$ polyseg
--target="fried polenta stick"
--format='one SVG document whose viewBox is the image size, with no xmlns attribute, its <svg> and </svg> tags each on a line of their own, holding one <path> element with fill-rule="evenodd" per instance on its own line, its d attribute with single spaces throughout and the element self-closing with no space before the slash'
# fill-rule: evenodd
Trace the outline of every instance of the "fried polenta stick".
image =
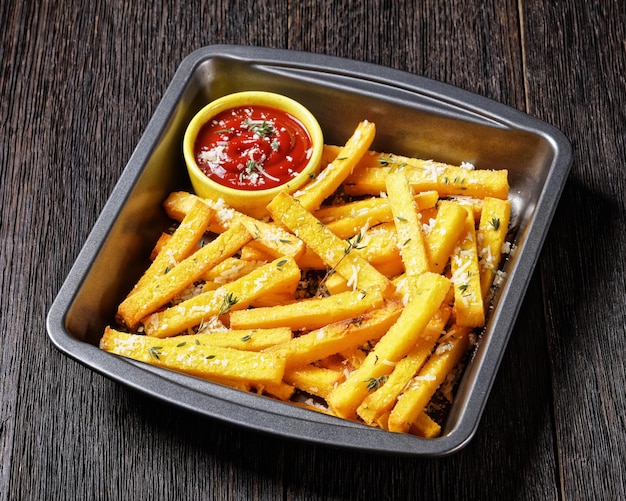
<svg viewBox="0 0 626 501">
<path fill-rule="evenodd" d="M 440 436 L 441 432 L 441 426 L 426 414 L 427 413 L 422 411 L 413 422 L 410 427 L 409 433 L 424 438 L 434 438 Z"/>
<path fill-rule="evenodd" d="M 411 185 L 416 192 L 434 190 L 438 192 L 440 197 L 444 197 L 458 195 L 484 198 L 489 196 L 502 199 L 507 199 L 509 187 L 507 170 L 491 170 L 481 169 L 471 170 L 430 160 L 424 160 L 384 153 L 370 152 L 364 155 L 352 174 L 344 181 L 344 189 L 348 195 L 376 195 L 385 189 L 386 178 L 391 171 L 400 170 L 405 172 Z"/>
<path fill-rule="evenodd" d="M 314 212 L 314 215 L 323 222 L 328 225 L 332 222 L 337 222 L 346 219 L 364 216 L 368 218 L 375 217 L 374 222 L 369 225 L 372 226 L 381 222 L 391 222 L 393 217 L 389 205 L 388 197 L 384 196 L 366 198 L 345 203 L 324 206 Z M 419 211 L 429 208 L 435 207 L 439 197 L 437 191 L 427 191 L 414 194 L 415 203 Z M 366 218 L 359 227 L 366 223 Z"/>
<path fill-rule="evenodd" d="M 453 327 L 441 341 L 431 357 L 413 380 L 409 388 L 402 393 L 390 414 L 388 422 L 389 431 L 406 433 L 450 372 L 461 360 L 469 346 L 469 334 L 472 329 L 461 327 Z"/>
<path fill-rule="evenodd" d="M 397 242 L 405 268 L 407 276 L 416 276 L 429 270 L 430 266 L 428 254 L 422 229 L 422 225 L 418 217 L 418 211 L 413 196 L 412 190 L 404 173 L 400 171 L 395 171 L 386 178 L 386 187 L 397 233 Z"/>
<path fill-rule="evenodd" d="M 277 384 L 281 383 L 284 373 L 284 360 L 269 353 L 246 351 L 181 341 L 176 338 L 163 340 L 141 335 L 124 333 L 107 327 L 99 345 L 102 349 L 128 358 L 210 380 L 229 380 L 235 382 Z"/>
<path fill-rule="evenodd" d="M 399 318 L 382 338 L 378 341 L 361 366 L 349 376 L 347 380 L 336 388 L 327 398 L 328 405 L 335 414 L 346 419 L 356 419 L 356 410 L 368 393 L 378 388 L 388 376 L 397 362 L 409 352 L 441 305 L 447 294 L 450 287 L 450 281 L 441 275 L 426 272 L 416 277 L 409 277 L 408 280 L 413 283 L 410 300 L 403 310 Z"/>
<path fill-rule="evenodd" d="M 368 424 L 372 424 L 382 415 L 390 411 L 400 394 L 431 354 L 436 343 L 444 329 L 451 312 L 450 306 L 443 304 L 428 324 L 420 338 L 416 341 L 415 345 L 407 355 L 399 361 L 383 385 L 375 391 L 369 394 L 360 405 L 357 410 L 358 415 Z"/>
<path fill-rule="evenodd" d="M 480 327 L 484 325 L 485 319 L 484 303 L 481 288 L 474 220 L 473 215 L 466 211 L 466 215 L 463 235 L 451 258 L 451 280 L 454 285 L 454 310 L 456 318 L 456 322 L 459 326 L 472 327 Z"/>
<path fill-rule="evenodd" d="M 377 339 L 384 335 L 387 331 L 397 320 L 402 310 L 402 303 L 398 301 L 390 301 L 382 307 L 354 318 L 331 324 L 265 350 L 274 353 L 286 359 L 286 368 L 291 369 L 301 367 L 334 354 L 355 348 L 362 345 L 368 341 Z"/>
<path fill-rule="evenodd" d="M 454 249 L 465 228 L 466 211 L 459 203 L 442 200 L 439 204 L 437 215 L 432 228 L 426 237 L 426 244 L 429 251 L 430 265 L 431 272 L 439 273 L 443 272 Z"/>
<path fill-rule="evenodd" d="M 395 227 L 392 223 L 383 223 L 371 228 L 364 228 L 355 236 L 349 239 L 353 244 L 353 252 L 357 252 L 366 260 L 380 271 L 387 276 L 399 273 L 404 269 L 399 251 L 397 245 Z M 326 268 L 326 264 L 322 260 L 315 252 L 307 248 L 304 254 L 297 259 L 298 264 L 304 269 L 317 269 L 322 270 Z"/>
<path fill-rule="evenodd" d="M 135 331 L 138 327 L 141 320 L 169 302 L 177 295 L 199 278 L 209 269 L 236 252 L 252 238 L 249 232 L 241 225 L 236 224 L 229 229 L 185 259 L 165 274 L 157 277 L 149 284 L 136 291 L 125 299 L 118 308 L 118 317 L 130 330 Z"/>
<path fill-rule="evenodd" d="M 475 221 L 478 222 L 480 218 L 482 212 L 482 208 L 484 204 L 484 199 L 466 196 L 449 196 L 445 198 L 449 201 L 457 203 L 473 214 Z"/>
<path fill-rule="evenodd" d="M 367 311 L 381 306 L 384 300 L 382 293 L 378 289 L 368 291 L 352 291 L 320 298 L 309 298 L 294 303 L 270 307 L 233 311 L 230 316 L 230 326 L 234 329 L 284 327 L 288 327 L 293 330 L 313 330 L 328 324 L 355 317 Z"/>
<path fill-rule="evenodd" d="M 325 398 L 336 385 L 345 379 L 343 372 L 337 371 L 332 369 L 322 368 L 310 365 L 308 365 L 294 369 L 286 370 L 284 374 L 284 381 L 309 394 Z"/>
<path fill-rule="evenodd" d="M 285 342 L 293 338 L 293 334 L 289 328 L 279 328 L 257 329 L 219 330 L 209 331 L 203 330 L 196 334 L 188 335 L 182 335 L 163 339 L 169 342 L 176 339 L 178 343 L 189 343 L 237 349 L 245 351 L 261 351 L 277 344 Z"/>
<path fill-rule="evenodd" d="M 193 205 L 191 209 L 170 237 L 166 241 L 149 267 L 140 279 L 134 288 L 131 294 L 139 290 L 151 282 L 158 277 L 167 273 L 182 260 L 186 258 L 196 250 L 198 243 L 206 232 L 209 223 L 214 214 L 213 210 L 204 204 L 198 202 Z"/>
<path fill-rule="evenodd" d="M 269 294 L 290 288 L 295 289 L 301 276 L 300 271 L 293 258 L 286 256 L 258 268 L 237 280 L 226 284 L 216 290 L 209 290 L 176 305 L 142 319 L 146 335 L 160 338 L 174 336 L 215 316 L 224 315 L 233 310 L 246 308 L 253 300 L 263 295 Z"/>
<path fill-rule="evenodd" d="M 490 197 L 485 199 L 478 230 L 476 234 L 479 257 L 481 287 L 483 298 L 486 297 L 492 285 L 495 274 L 499 267 L 502 254 L 502 246 L 505 241 L 510 219 L 510 202 L 506 200 L 495 199 Z"/>
<path fill-rule="evenodd" d="M 293 235 L 276 225 L 258 220 L 239 212 L 228 206 L 221 200 L 216 201 L 199 197 L 187 192 L 173 192 L 168 196 L 163 205 L 168 216 L 180 222 L 189 211 L 196 200 L 200 200 L 214 210 L 215 214 L 209 225 L 209 230 L 216 233 L 222 233 L 235 224 L 239 223 L 244 225 L 254 238 L 253 244 L 258 246 L 275 257 L 287 256 L 298 257 L 304 250 L 304 244 Z"/>
<path fill-rule="evenodd" d="M 319 209 L 313 213 L 319 220 L 326 224 L 331 231 L 341 238 L 348 238 L 357 234 L 365 227 L 369 228 L 379 224 L 393 221 L 393 216 L 389 202 L 388 197 L 375 197 L 339 205 L 333 205 Z M 438 194 L 435 190 L 426 192 L 417 193 L 414 197 L 416 207 L 419 211 L 434 207 L 438 199 Z"/>
<path fill-rule="evenodd" d="M 340 151 L 337 157 L 320 172 L 315 179 L 296 192 L 294 196 L 305 209 L 312 211 L 318 209 L 324 200 L 334 193 L 344 180 L 353 170 L 355 166 L 371 145 L 375 135 L 375 123 L 364 121 L 359 123 L 354 132 Z"/>
<path fill-rule="evenodd" d="M 241 251 L 241 259 L 247 261 L 262 261 L 266 262 L 271 261 L 276 258 L 270 253 L 258 246 L 254 244 L 254 240 L 243 247 Z"/>
<path fill-rule="evenodd" d="M 224 284 L 235 280 L 244 276 L 267 262 L 261 262 L 244 260 L 236 257 L 229 257 L 206 272 L 201 278 L 206 281 L 203 287 L 203 290 L 215 289 Z"/>
<path fill-rule="evenodd" d="M 322 223 L 318 220 L 295 199 L 285 192 L 281 192 L 268 204 L 267 208 L 273 218 L 288 228 L 320 257 L 328 267 L 335 271 L 348 281 L 348 285 L 356 289 L 379 289 L 385 294 L 392 294 L 395 290 L 390 281 L 357 253 L 352 251 L 356 245 L 345 241 L 336 236 Z"/>
<path fill-rule="evenodd" d="M 251 385 L 256 392 L 260 394 L 266 394 L 273 397 L 283 401 L 289 401 L 295 392 L 296 388 L 292 385 L 289 384 L 284 381 L 278 384 L 257 384 Z"/>
<path fill-rule="evenodd" d="M 435 421 L 425 412 L 421 412 L 412 424 L 409 431 L 410 434 L 424 438 L 434 438 L 440 436 L 441 432 L 441 426 Z M 383 429 L 388 430 L 389 411 L 376 418 L 376 424 Z"/>
</svg>

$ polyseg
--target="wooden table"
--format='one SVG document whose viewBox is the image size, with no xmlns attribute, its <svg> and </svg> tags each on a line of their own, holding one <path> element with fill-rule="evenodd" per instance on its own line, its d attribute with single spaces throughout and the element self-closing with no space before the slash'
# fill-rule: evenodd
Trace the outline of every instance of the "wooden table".
<svg viewBox="0 0 626 501">
<path fill-rule="evenodd" d="M 626 498 L 626 367 L 626 257 L 625 208 L 626 172 L 626 4 L 619 0 L 593 2 L 524 0 L 444 2 L 253 1 L 157 2 L 155 7 L 132 6 L 153 3 L 112 1 L 20 2 L 6 0 L 0 4 L 0 87 L 1 245 L 0 374 L 0 499 L 614 499 Z M 499 101 L 556 125 L 570 138 L 576 152 L 573 168 L 476 436 L 466 448 L 451 457 L 433 460 L 375 456 L 292 442 L 228 426 L 159 403 L 108 380 L 60 354 L 46 338 L 45 315 L 181 60 L 196 48 L 218 43 L 252 45 L 326 53 L 380 64 L 440 80 Z"/>
</svg>

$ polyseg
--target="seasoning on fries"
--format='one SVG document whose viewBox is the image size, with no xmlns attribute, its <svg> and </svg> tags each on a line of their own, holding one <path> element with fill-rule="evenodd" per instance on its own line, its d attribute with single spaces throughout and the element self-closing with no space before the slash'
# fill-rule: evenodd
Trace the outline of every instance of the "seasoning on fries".
<svg viewBox="0 0 626 501">
<path fill-rule="evenodd" d="M 172 192 L 164 202 L 165 213 L 175 222 L 175 229 L 155 242 L 151 265 L 118 307 L 117 325 L 106 328 L 99 346 L 108 352 L 258 394 L 387 430 L 432 438 L 440 435 L 446 421 L 433 397 L 451 395 L 443 386 L 455 383 L 477 332 L 485 325 L 491 293 L 503 275 L 500 269 L 509 246 L 506 241 L 510 220 L 507 171 L 481 170 L 368 150 L 375 138 L 375 124 L 363 120 L 344 146 L 325 145 L 321 172 L 292 196 L 282 191 L 266 206 L 272 220 L 258 220 L 226 206 L 221 200 L 208 200 L 183 191 Z"/>
</svg>

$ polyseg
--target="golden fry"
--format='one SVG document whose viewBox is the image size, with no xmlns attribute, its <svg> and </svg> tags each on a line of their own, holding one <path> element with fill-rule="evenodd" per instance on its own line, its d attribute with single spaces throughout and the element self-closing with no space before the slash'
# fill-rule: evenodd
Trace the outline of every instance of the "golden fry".
<svg viewBox="0 0 626 501">
<path fill-rule="evenodd" d="M 158 277 L 167 273 L 181 261 L 193 253 L 196 249 L 199 242 L 205 233 L 209 223 L 214 214 L 213 210 L 204 204 L 198 202 L 193 205 L 191 209 L 171 236 L 164 241 L 163 245 L 149 267 L 140 279 L 131 293 L 135 292 L 151 282 Z"/>
<path fill-rule="evenodd" d="M 275 257 L 287 256 L 298 257 L 304 250 L 304 244 L 291 234 L 276 225 L 255 219 L 228 206 L 221 200 L 216 201 L 202 198 L 187 192 L 173 192 L 168 196 L 163 205 L 168 216 L 175 220 L 180 221 L 184 218 L 196 201 L 201 201 L 214 210 L 215 214 L 209 225 L 209 230 L 215 233 L 222 233 L 235 224 L 243 224 L 254 238 L 254 243 Z"/>
<path fill-rule="evenodd" d="M 277 344 L 286 342 L 292 338 L 293 334 L 289 328 L 272 328 L 270 329 L 253 329 L 202 331 L 199 333 L 191 335 L 184 335 L 167 338 L 164 338 L 164 342 L 188 343 L 222 347 L 237 349 L 245 351 L 261 351 L 269 347 Z"/>
<path fill-rule="evenodd" d="M 469 345 L 469 328 L 460 327 L 451 329 L 439 345 L 427 363 L 420 371 L 407 390 L 402 393 L 390 414 L 388 422 L 388 427 L 390 431 L 406 433 L 422 411 L 446 377 L 459 362 L 466 352 Z"/>
<path fill-rule="evenodd" d="M 177 295 L 199 278 L 209 269 L 236 252 L 251 239 L 251 235 L 240 225 L 235 225 L 212 241 L 182 261 L 166 274 L 157 277 L 149 284 L 133 293 L 122 302 L 118 309 L 118 317 L 130 330 L 135 331 L 138 327 L 141 319 L 152 313 L 170 301 Z"/>
<path fill-rule="evenodd" d="M 403 390 L 430 355 L 439 337 L 444 330 L 447 321 L 450 315 L 450 307 L 444 304 L 429 322 L 423 333 L 407 356 L 399 361 L 383 385 L 375 391 L 369 394 L 360 405 L 357 410 L 358 415 L 368 424 L 373 424 L 379 416 L 390 411 L 397 398 Z"/>
<path fill-rule="evenodd" d="M 348 281 L 348 286 L 356 290 L 379 289 L 385 294 L 393 293 L 395 289 L 389 280 L 358 254 L 352 250 L 359 247 L 358 243 L 344 241 L 335 235 L 309 212 L 301 206 L 299 202 L 285 192 L 281 192 L 270 203 L 267 208 L 274 219 L 287 227 L 324 261 L 328 267 L 335 271 Z"/>
<path fill-rule="evenodd" d="M 402 272 L 404 268 L 397 245 L 395 226 L 391 223 L 383 223 L 367 230 L 350 239 L 350 241 L 354 242 L 352 252 L 356 252 L 386 276 L 392 276 Z M 307 248 L 304 254 L 296 260 L 302 269 L 317 269 L 322 270 L 327 267 L 320 257 L 313 251 Z"/>
<path fill-rule="evenodd" d="M 330 393 L 335 386 L 345 379 L 345 375 L 341 372 L 335 370 L 308 365 L 299 368 L 286 370 L 284 376 L 284 381 L 307 393 L 324 398 Z"/>
<path fill-rule="evenodd" d="M 368 393 L 378 388 L 388 376 L 397 362 L 407 354 L 420 336 L 446 296 L 450 287 L 449 281 L 440 275 L 427 272 L 417 277 L 411 277 L 407 280 L 414 282 L 413 289 L 410 300 L 403 310 L 399 318 L 384 336 L 378 341 L 361 366 L 349 376 L 347 380 L 336 388 L 327 398 L 328 405 L 338 416 L 350 419 L 356 418 L 356 410 Z"/>
<path fill-rule="evenodd" d="M 229 257 L 203 274 L 202 278 L 205 282 L 203 289 L 204 291 L 218 288 L 220 286 L 233 281 L 244 276 L 267 262 L 261 262 L 245 260 L 234 257 Z M 246 247 L 245 245 L 242 250 Z"/>
<path fill-rule="evenodd" d="M 466 211 L 466 219 L 462 238 L 454 252 L 451 259 L 451 280 L 454 285 L 454 309 L 457 325 L 467 327 L 480 327 L 484 325 L 485 319 L 484 303 L 481 288 L 476 239 L 473 216 Z"/>
<path fill-rule="evenodd" d="M 432 228 L 426 237 L 426 243 L 429 250 L 430 264 L 431 271 L 438 273 L 442 273 L 446 266 L 452 253 L 464 231 L 467 212 L 460 204 L 444 200 L 440 202 L 437 214 Z"/>
<path fill-rule="evenodd" d="M 252 389 L 254 389 L 257 393 L 262 394 L 266 394 L 273 397 L 283 401 L 289 401 L 295 393 L 295 387 L 283 381 L 278 384 L 258 384 L 252 385 Z"/>
<path fill-rule="evenodd" d="M 175 338 L 163 340 L 141 335 L 123 333 L 107 327 L 99 345 L 103 350 L 153 365 L 167 368 L 202 378 L 248 382 L 278 384 L 282 381 L 284 373 L 284 360 L 269 353 L 246 351 L 194 343 L 186 343 Z"/>
<path fill-rule="evenodd" d="M 291 369 L 301 367 L 334 354 L 355 348 L 362 345 L 371 340 L 375 340 L 383 336 L 392 325 L 397 321 L 402 309 L 402 304 L 398 301 L 390 301 L 384 306 L 354 318 L 331 324 L 270 348 L 266 351 L 277 354 L 286 360 L 286 368 Z"/>
<path fill-rule="evenodd" d="M 355 166 L 371 145 L 375 135 L 375 123 L 364 121 L 359 123 L 353 134 L 348 140 L 335 159 L 322 170 L 313 181 L 309 182 L 300 190 L 293 195 L 305 209 L 312 211 L 318 209 L 324 200 L 334 193 L 344 180 L 353 170 Z"/>
<path fill-rule="evenodd" d="M 218 289 L 204 292 L 176 305 L 142 319 L 146 335 L 160 338 L 173 336 L 199 325 L 204 321 L 209 321 L 212 317 L 224 315 L 233 310 L 246 308 L 253 300 L 266 294 L 278 292 L 287 288 L 295 289 L 300 278 L 300 271 L 292 257 L 285 257 L 274 261 L 258 268 L 238 280 L 226 284 Z"/>
<path fill-rule="evenodd" d="M 382 305 L 384 299 L 380 290 L 371 290 L 369 291 L 352 291 L 326 297 L 305 299 L 294 303 L 270 307 L 233 311 L 230 316 L 230 327 L 238 329 L 255 328 L 288 327 L 293 330 L 313 330 L 329 324 L 352 318 Z"/>
<path fill-rule="evenodd" d="M 485 199 L 478 230 L 476 234 L 479 257 L 480 277 L 482 294 L 485 299 L 492 285 L 496 273 L 500 264 L 502 253 L 502 247 L 505 241 L 510 219 L 510 202 L 507 200 L 503 200 L 492 198 Z"/>
<path fill-rule="evenodd" d="M 418 212 L 414 200 L 412 191 L 404 172 L 396 171 L 387 176 L 386 187 L 389 198 L 389 202 L 394 218 L 397 236 L 397 241 L 405 268 L 407 276 L 416 276 L 429 270 L 430 265 L 421 223 L 418 217 Z"/>
<path fill-rule="evenodd" d="M 425 412 L 421 412 L 410 426 L 409 433 L 424 438 L 435 438 L 441 435 L 441 426 L 431 418 Z"/>
<path fill-rule="evenodd" d="M 453 196 L 457 195 L 484 198 L 489 196 L 504 199 L 508 198 L 508 172 L 504 170 L 472 170 L 429 160 L 424 160 L 377 152 L 370 152 L 364 155 L 352 174 L 344 181 L 344 189 L 348 195 L 376 195 L 385 190 L 386 179 L 390 172 L 401 170 L 405 172 L 411 185 L 416 192 L 434 190 L 438 192 L 440 197 Z"/>
<path fill-rule="evenodd" d="M 370 228 L 376 225 L 394 221 L 388 197 L 376 197 L 348 203 L 341 205 L 333 205 L 320 208 L 314 214 L 319 220 L 326 224 L 331 231 L 341 238 L 348 238 L 354 236 L 365 228 Z M 439 197 L 437 191 L 429 191 L 415 194 L 414 198 L 416 209 L 420 211 L 435 207 Z"/>
</svg>

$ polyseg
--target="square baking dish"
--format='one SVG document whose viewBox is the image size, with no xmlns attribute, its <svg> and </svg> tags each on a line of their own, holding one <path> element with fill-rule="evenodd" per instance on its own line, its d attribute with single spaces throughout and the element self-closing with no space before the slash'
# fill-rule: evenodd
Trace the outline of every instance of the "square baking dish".
<svg viewBox="0 0 626 501">
<path fill-rule="evenodd" d="M 571 165 L 572 157 L 570 142 L 552 126 L 492 100 L 425 78 L 380 66 L 340 58 L 293 51 L 237 46 L 209 46 L 193 52 L 181 63 L 50 310 L 46 324 L 51 341 L 62 352 L 100 374 L 159 399 L 212 418 L 285 437 L 362 451 L 428 457 L 448 455 L 462 448 L 474 435 Z M 182 154 L 182 138 L 189 120 L 203 105 L 225 94 L 247 90 L 266 90 L 286 95 L 309 107 L 323 128 L 326 143 L 343 144 L 360 120 L 375 121 L 378 133 L 371 149 L 455 164 L 469 161 L 481 169 L 508 169 L 512 210 L 511 235 L 515 249 L 502 268 L 507 278 L 495 294 L 485 328 L 463 374 L 441 436 L 432 440 L 384 431 L 115 356 L 97 348 L 105 326 L 113 324 L 116 308 L 147 266 L 151 249 L 168 222 L 161 203 L 172 190 L 191 190 Z"/>
</svg>

